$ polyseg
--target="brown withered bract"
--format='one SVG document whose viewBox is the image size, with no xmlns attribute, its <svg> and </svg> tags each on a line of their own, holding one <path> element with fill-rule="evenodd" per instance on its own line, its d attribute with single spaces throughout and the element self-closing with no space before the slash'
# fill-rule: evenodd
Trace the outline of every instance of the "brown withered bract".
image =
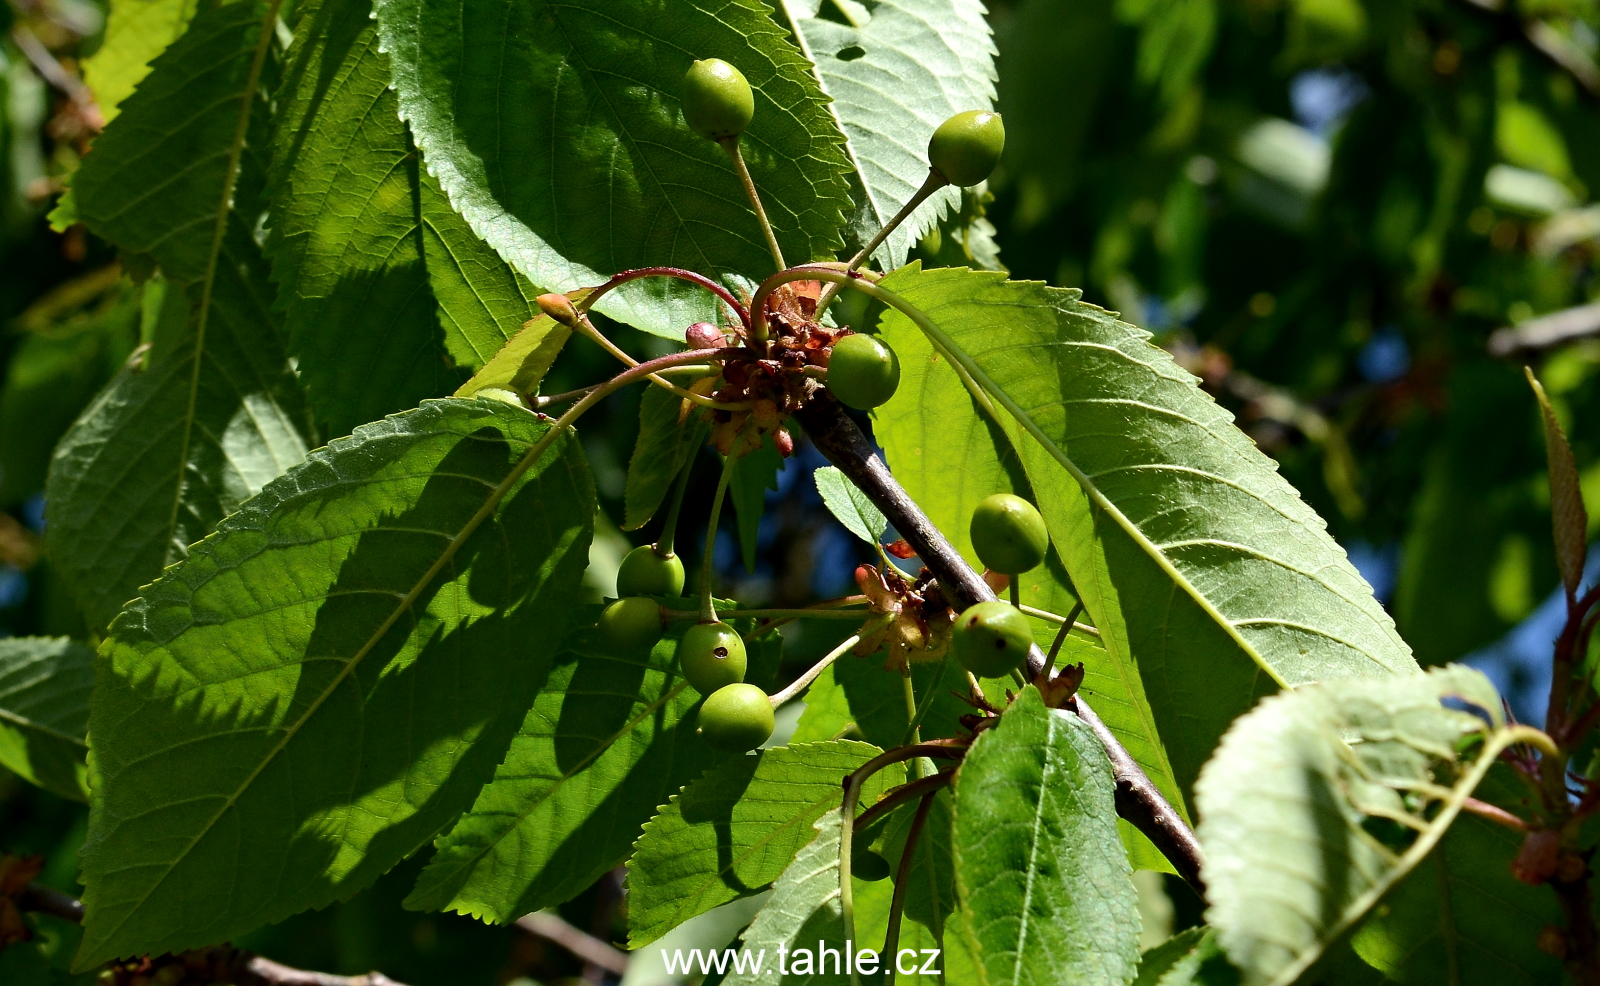
<svg viewBox="0 0 1600 986">
<path fill-rule="evenodd" d="M 895 619 L 875 632 L 864 637 L 852 651 L 859 656 L 867 656 L 886 648 L 885 668 L 902 672 L 910 663 L 940 660 L 948 650 L 954 616 L 926 570 L 913 582 L 893 567 L 886 570 L 863 564 L 856 571 L 856 581 L 874 614 L 893 614 Z"/>
</svg>

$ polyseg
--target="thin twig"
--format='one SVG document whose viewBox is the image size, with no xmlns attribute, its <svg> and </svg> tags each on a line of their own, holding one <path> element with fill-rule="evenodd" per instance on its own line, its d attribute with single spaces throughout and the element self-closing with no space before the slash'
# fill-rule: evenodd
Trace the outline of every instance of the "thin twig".
<svg viewBox="0 0 1600 986">
<path fill-rule="evenodd" d="M 954 771 L 943 771 L 913 780 L 890 790 L 881 799 L 855 819 L 854 826 L 857 832 L 866 830 L 875 822 L 905 803 L 941 789 L 951 784 L 955 775 Z"/>
<path fill-rule="evenodd" d="M 231 982 L 237 986 L 405 986 L 377 971 L 355 976 L 346 976 L 293 968 L 247 951 L 237 950 L 226 944 L 173 955 L 168 961 L 179 966 L 196 966 L 214 970 L 219 974 L 201 981 Z M 17 902 L 19 910 L 52 915 L 76 923 L 81 923 L 84 915 L 83 903 L 69 895 L 35 882 L 30 883 Z"/>
<path fill-rule="evenodd" d="M 610 944 L 578 928 L 551 911 L 537 911 L 517 920 L 516 927 L 557 944 L 575 956 L 618 976 L 625 975 L 629 965 L 629 955 Z"/>
</svg>

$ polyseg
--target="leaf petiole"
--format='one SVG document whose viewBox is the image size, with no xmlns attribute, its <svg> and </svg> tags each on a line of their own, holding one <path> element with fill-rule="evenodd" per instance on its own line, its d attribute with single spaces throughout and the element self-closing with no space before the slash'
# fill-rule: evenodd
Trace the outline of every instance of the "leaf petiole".
<svg viewBox="0 0 1600 986">
<path fill-rule="evenodd" d="M 704 288 L 715 295 L 732 309 L 747 329 L 750 322 L 749 312 L 728 289 L 702 274 L 679 268 L 664 266 L 655 266 L 628 270 L 618 273 L 603 284 L 593 289 L 585 297 L 574 303 L 574 308 L 580 313 L 586 313 L 604 295 L 628 282 L 651 277 L 660 277 L 680 279 Z"/>
</svg>

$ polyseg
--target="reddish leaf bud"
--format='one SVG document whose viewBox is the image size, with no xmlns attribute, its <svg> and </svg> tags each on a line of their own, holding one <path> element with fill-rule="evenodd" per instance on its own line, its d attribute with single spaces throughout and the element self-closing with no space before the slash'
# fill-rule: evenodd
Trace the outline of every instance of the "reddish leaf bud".
<svg viewBox="0 0 1600 986">
<path fill-rule="evenodd" d="M 887 553 L 894 557 L 902 560 L 911 558 L 916 555 L 915 549 L 904 539 L 900 539 L 884 547 Z"/>
<path fill-rule="evenodd" d="M 793 455 L 795 448 L 795 443 L 792 434 L 785 428 L 779 427 L 773 434 L 775 444 L 782 457 L 787 458 Z"/>
<path fill-rule="evenodd" d="M 1512 863 L 1512 872 L 1516 879 L 1529 885 L 1537 885 L 1547 882 L 1557 871 L 1560 852 L 1561 835 L 1556 830 L 1537 830 L 1529 832 L 1520 851 Z"/>
<path fill-rule="evenodd" d="M 559 293 L 548 293 L 536 297 L 536 303 L 543 313 L 561 324 L 570 325 L 576 322 L 578 318 L 578 313 L 567 296 Z"/>
<path fill-rule="evenodd" d="M 726 343 L 723 333 L 715 326 L 705 322 L 698 322 L 689 326 L 685 332 L 686 341 L 691 349 L 714 349 L 723 347 Z"/>
</svg>

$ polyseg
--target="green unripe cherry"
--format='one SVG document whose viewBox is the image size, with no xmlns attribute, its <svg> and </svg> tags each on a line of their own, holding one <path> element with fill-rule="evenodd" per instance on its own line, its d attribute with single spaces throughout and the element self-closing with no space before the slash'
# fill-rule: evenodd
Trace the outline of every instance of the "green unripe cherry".
<svg viewBox="0 0 1600 986">
<path fill-rule="evenodd" d="M 702 695 L 709 695 L 727 686 L 742 682 L 746 671 L 747 659 L 745 644 L 736 630 L 725 622 L 697 624 L 686 631 L 678 646 L 682 673 L 690 685 Z"/>
<path fill-rule="evenodd" d="M 719 140 L 740 135 L 751 121 L 754 111 L 753 92 L 747 80 L 737 68 L 721 59 L 696 60 L 685 74 L 682 105 L 685 120 L 692 131 L 710 140 Z"/>
<path fill-rule="evenodd" d="M 833 344 L 828 365 L 827 386 L 837 399 L 848 406 L 860 410 L 870 410 L 888 401 L 897 390 L 901 374 L 898 358 L 891 348 L 873 336 L 858 333 L 842 337 Z"/>
<path fill-rule="evenodd" d="M 617 592 L 619 596 L 680 596 L 685 584 L 685 571 L 681 560 L 674 554 L 662 555 L 652 544 L 633 548 L 623 559 L 617 574 Z"/>
<path fill-rule="evenodd" d="M 660 607 L 649 599 L 634 597 L 620 599 L 605 607 L 596 625 L 603 640 L 618 652 L 626 654 L 647 653 L 661 637 L 663 632 Z"/>
<path fill-rule="evenodd" d="M 769 698 L 761 689 L 751 684 L 735 683 L 720 688 L 705 699 L 698 716 L 698 732 L 712 748 L 733 752 L 744 752 L 758 748 L 770 738 L 775 728 L 775 717 Z"/>
<path fill-rule="evenodd" d="M 1038 510 L 1026 500 L 1012 494 L 1000 493 L 984 498 L 974 512 L 970 526 L 970 536 L 975 550 L 983 564 L 993 571 L 1014 575 L 1031 570 L 1043 562 L 1049 543 L 1048 530 Z"/>
<path fill-rule="evenodd" d="M 1033 643 L 1027 619 L 1021 611 L 1002 601 L 992 600 L 972 605 L 958 617 L 952 631 L 952 645 L 957 658 L 970 671 L 979 677 L 999 678 L 1007 675 L 1022 663 Z"/>
<path fill-rule="evenodd" d="M 979 184 L 990 176 L 1000 159 L 1005 144 L 1005 131 L 1000 115 L 989 111 L 967 111 L 950 117 L 936 129 L 929 142 L 928 157 L 931 166 L 953 185 L 966 187 Z"/>
</svg>

